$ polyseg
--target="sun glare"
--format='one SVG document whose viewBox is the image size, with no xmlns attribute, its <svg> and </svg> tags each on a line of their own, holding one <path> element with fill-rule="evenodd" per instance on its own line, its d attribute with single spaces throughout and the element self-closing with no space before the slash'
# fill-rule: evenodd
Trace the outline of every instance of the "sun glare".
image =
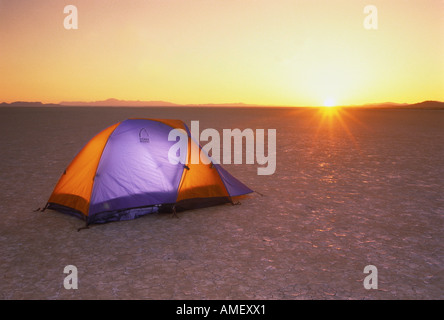
<svg viewBox="0 0 444 320">
<path fill-rule="evenodd" d="M 336 105 L 336 101 L 332 98 L 330 97 L 324 100 L 324 107 L 335 107 Z"/>
</svg>

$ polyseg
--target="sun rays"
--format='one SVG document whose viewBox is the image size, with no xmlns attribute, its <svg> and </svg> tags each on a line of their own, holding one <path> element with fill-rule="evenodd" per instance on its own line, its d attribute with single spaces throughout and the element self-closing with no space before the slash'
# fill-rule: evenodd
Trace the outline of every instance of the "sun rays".
<svg viewBox="0 0 444 320">
<path fill-rule="evenodd" d="M 321 138 L 321 131 L 323 131 L 322 138 L 332 138 L 333 136 L 345 133 L 356 149 L 361 153 L 361 149 L 357 140 L 351 129 L 351 125 L 355 124 L 364 129 L 365 125 L 351 112 L 345 108 L 333 105 L 329 106 L 325 105 L 325 107 L 319 108 L 313 117 L 313 121 L 317 123 L 317 127 L 315 132 L 314 141 L 316 141 Z"/>
</svg>

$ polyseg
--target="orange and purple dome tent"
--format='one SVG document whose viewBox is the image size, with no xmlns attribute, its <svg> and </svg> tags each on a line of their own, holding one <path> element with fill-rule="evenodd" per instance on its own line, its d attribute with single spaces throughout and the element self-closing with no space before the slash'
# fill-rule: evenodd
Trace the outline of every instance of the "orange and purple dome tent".
<svg viewBox="0 0 444 320">
<path fill-rule="evenodd" d="M 221 166 L 210 161 L 206 164 L 200 160 L 196 165 L 190 162 L 191 149 L 196 142 L 192 138 L 188 127 L 181 120 L 155 119 L 129 119 L 110 126 L 92 138 L 76 156 L 61 176 L 51 195 L 45 208 L 52 209 L 82 218 L 87 224 L 134 219 L 145 214 L 169 209 L 175 211 L 204 207 L 225 203 L 233 203 L 233 198 L 253 192 L 252 190 L 231 175 Z M 169 141 L 169 132 L 174 129 L 182 129 L 188 140 L 188 150 L 185 163 L 179 162 L 175 164 L 169 161 L 168 153 L 176 141 Z"/>
</svg>

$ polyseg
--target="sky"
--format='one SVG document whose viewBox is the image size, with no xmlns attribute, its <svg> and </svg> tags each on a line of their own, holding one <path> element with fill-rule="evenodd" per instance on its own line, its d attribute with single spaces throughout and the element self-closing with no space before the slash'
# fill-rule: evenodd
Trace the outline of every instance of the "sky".
<svg viewBox="0 0 444 320">
<path fill-rule="evenodd" d="M 112 98 L 124 100 L 161 100 L 180 104 L 237 103 L 290 106 L 329 105 L 354 105 L 385 102 L 412 103 L 428 100 L 444 101 L 444 0 L 119 0 L 0 0 L 0 101 L 41 101 L 45 103 L 57 103 L 63 101 L 94 101 Z M 77 7 L 78 29 L 66 29 L 64 22 L 72 12 L 63 12 L 67 4 Z M 367 5 L 376 7 L 377 21 L 374 11 L 363 12 Z"/>
</svg>

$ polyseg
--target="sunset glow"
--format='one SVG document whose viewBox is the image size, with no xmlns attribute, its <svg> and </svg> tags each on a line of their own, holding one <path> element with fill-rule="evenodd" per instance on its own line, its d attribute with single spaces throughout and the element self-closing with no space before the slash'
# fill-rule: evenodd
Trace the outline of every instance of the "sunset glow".
<svg viewBox="0 0 444 320">
<path fill-rule="evenodd" d="M 332 106 L 339 102 L 343 105 L 386 102 L 412 103 L 427 100 L 444 100 L 444 24 L 443 20 L 444 2 L 437 0 L 411 0 L 371 1 L 377 9 L 378 21 L 377 29 L 366 29 L 365 1 L 347 0 L 330 1 L 286 0 L 271 1 L 267 0 L 137 0 L 127 1 L 105 0 L 74 0 L 67 2 L 52 0 L 33 2 L 21 0 L 0 0 L 0 101 L 10 102 L 19 100 L 52 103 L 81 100 L 90 101 L 114 98 L 125 100 L 162 100 L 181 104 L 198 103 L 228 103 L 239 102 L 266 105 Z M 78 29 L 68 30 L 64 27 L 64 7 L 69 4 L 76 6 L 78 13 Z"/>
<path fill-rule="evenodd" d="M 330 97 L 330 98 L 325 99 L 324 102 L 324 107 L 335 107 L 336 105 L 336 103 L 335 99 Z"/>
</svg>

